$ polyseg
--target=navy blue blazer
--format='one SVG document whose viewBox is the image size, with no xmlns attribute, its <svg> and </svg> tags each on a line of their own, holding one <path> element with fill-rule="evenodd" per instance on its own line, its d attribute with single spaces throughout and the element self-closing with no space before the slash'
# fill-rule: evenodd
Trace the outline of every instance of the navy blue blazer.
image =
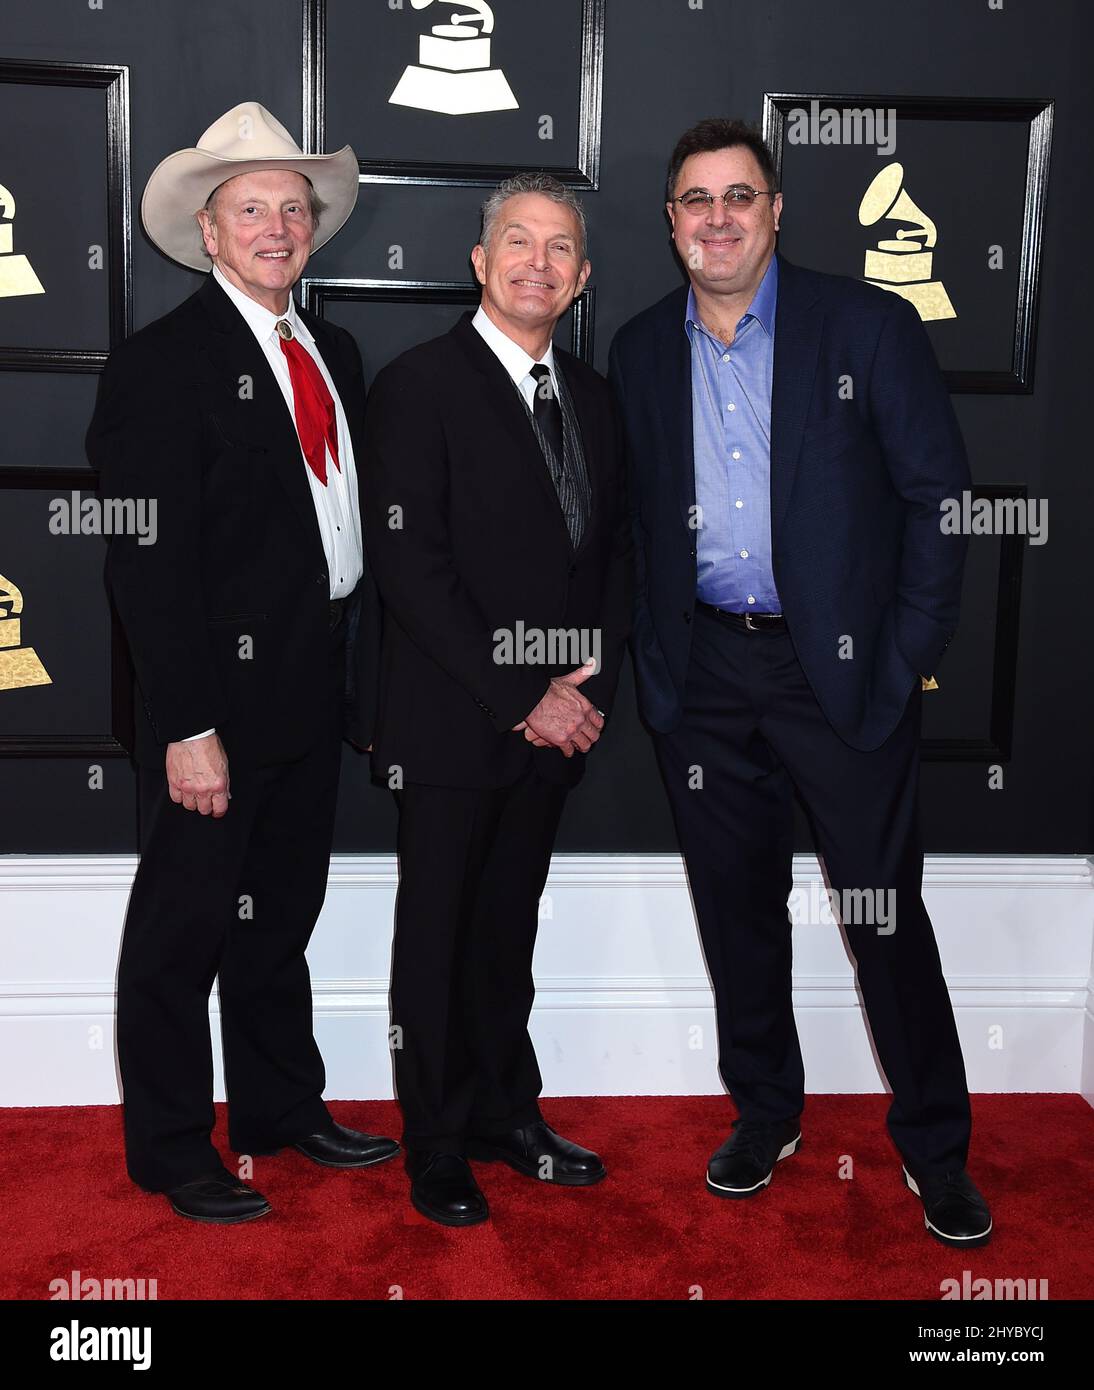
<svg viewBox="0 0 1094 1390">
<path fill-rule="evenodd" d="M 940 505 L 971 485 L 965 448 L 931 345 L 915 309 L 899 296 L 855 280 L 794 267 L 780 255 L 772 390 L 770 486 L 774 577 L 795 651 L 827 720 L 850 747 L 873 750 L 892 732 L 920 675 L 933 675 L 956 628 L 967 537 L 942 534 Z M 690 344 L 684 325 L 688 288 L 683 285 L 622 326 L 610 347 L 610 374 L 624 422 L 636 574 L 632 645 L 641 713 L 654 730 L 670 733 L 681 720 L 697 584 Z"/>
</svg>

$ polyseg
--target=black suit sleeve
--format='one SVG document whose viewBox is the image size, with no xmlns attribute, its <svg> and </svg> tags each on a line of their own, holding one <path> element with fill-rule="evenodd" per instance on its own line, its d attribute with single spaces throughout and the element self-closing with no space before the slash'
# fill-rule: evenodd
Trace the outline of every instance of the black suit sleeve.
<svg viewBox="0 0 1094 1390">
<path fill-rule="evenodd" d="M 364 526 L 368 554 L 386 613 L 397 621 L 413 642 L 470 693 L 498 732 L 506 732 L 525 719 L 548 690 L 549 682 L 535 667 L 499 664 L 494 660 L 495 644 L 490 623 L 456 571 L 448 531 L 448 458 L 442 423 L 430 382 L 396 361 L 378 375 L 370 393 L 366 419 L 363 472 Z"/>
<path fill-rule="evenodd" d="M 612 546 L 606 573 L 601 613 L 602 666 L 600 671 L 578 687 L 588 699 L 606 715 L 611 711 L 630 628 L 633 597 L 632 567 L 633 550 L 623 449 L 622 424 L 610 391 L 605 393 L 605 407 L 609 417 L 611 450 L 606 473 L 609 481 L 605 490 L 604 505 L 613 509 L 614 515 L 610 530 Z"/>
<path fill-rule="evenodd" d="M 895 635 L 901 654 L 918 675 L 932 675 L 957 626 L 967 537 L 943 534 L 941 504 L 946 498 L 958 498 L 971 485 L 967 456 L 950 399 L 926 332 L 913 306 L 893 295 L 894 303 L 880 334 L 871 373 L 870 409 L 890 478 L 905 505 L 905 521 L 897 585 Z"/>
<path fill-rule="evenodd" d="M 343 729 L 343 735 L 363 751 L 373 740 L 378 703 L 378 691 L 382 628 L 382 610 L 378 590 L 369 562 L 367 547 L 363 547 L 361 580 L 358 589 L 358 597 L 350 615 L 347 636 L 347 663 Z M 361 418 L 367 403 L 367 392 L 360 349 L 352 334 L 334 325 L 326 325 L 333 333 L 351 379 L 356 400 L 341 402 L 348 414 L 353 409 L 355 418 Z M 363 488 L 364 457 L 359 458 L 355 456 L 359 513 L 364 527 L 365 503 Z"/>
<path fill-rule="evenodd" d="M 631 610 L 628 636 L 636 652 L 641 651 L 643 664 L 648 667 L 655 664 L 664 671 L 663 680 L 666 687 L 672 685 L 654 628 L 649 605 L 645 541 L 639 502 L 639 479 L 627 443 L 626 371 L 623 364 L 618 334 L 611 344 L 609 355 L 609 380 L 618 409 L 621 424 L 623 465 L 626 482 L 626 524 L 632 543 L 630 571 Z"/>
<path fill-rule="evenodd" d="M 142 544 L 136 535 L 113 535 L 108 542 L 106 578 L 127 638 L 144 704 L 158 742 L 167 744 L 221 725 L 227 717 L 227 705 L 208 639 L 201 581 L 201 544 L 202 431 L 198 403 L 178 366 L 140 340 L 131 340 L 112 352 L 101 379 L 95 412 L 85 441 L 89 460 L 98 473 L 101 497 L 155 501 L 156 532 L 154 543 Z"/>
</svg>

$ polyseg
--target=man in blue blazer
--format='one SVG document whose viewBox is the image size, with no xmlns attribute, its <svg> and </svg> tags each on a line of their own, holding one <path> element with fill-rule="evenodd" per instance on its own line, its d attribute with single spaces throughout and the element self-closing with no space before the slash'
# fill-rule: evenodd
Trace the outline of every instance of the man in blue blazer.
<svg viewBox="0 0 1094 1390">
<path fill-rule="evenodd" d="M 740 1113 L 731 1135 L 709 1160 L 706 1187 L 718 1197 L 748 1197 L 765 1189 L 776 1164 L 799 1148 L 805 1074 L 792 1009 L 790 919 L 795 792 L 808 815 L 832 902 L 852 949 L 874 1041 L 893 1094 L 887 1124 L 932 1236 L 961 1249 L 987 1242 L 990 1211 L 965 1170 L 972 1124 L 962 1053 L 930 921 L 921 898 L 923 852 L 918 825 L 918 751 L 923 678 L 932 676 L 957 624 L 966 539 L 941 533 L 940 504 L 970 486 L 964 446 L 930 344 L 914 309 L 903 298 L 859 282 L 794 267 L 774 251 L 782 205 L 770 152 L 751 126 L 710 118 L 681 137 L 670 164 L 666 201 L 674 240 L 690 282 L 629 321 L 611 345 L 610 370 L 625 422 L 637 569 L 633 645 L 640 705 L 654 738 L 687 868 L 718 1014 L 720 1073 Z"/>
</svg>

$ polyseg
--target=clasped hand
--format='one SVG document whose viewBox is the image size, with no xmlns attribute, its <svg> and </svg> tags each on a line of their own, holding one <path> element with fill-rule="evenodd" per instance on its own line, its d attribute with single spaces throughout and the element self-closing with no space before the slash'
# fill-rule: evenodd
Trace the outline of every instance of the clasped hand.
<svg viewBox="0 0 1094 1390">
<path fill-rule="evenodd" d="M 536 747 L 557 747 L 567 758 L 572 757 L 575 749 L 586 754 L 598 739 L 604 726 L 604 718 L 578 688 L 596 670 L 595 661 L 591 659 L 589 663 L 561 677 L 552 678 L 547 692 L 525 720 L 514 727 L 513 732 L 523 731 L 525 738 Z"/>
</svg>

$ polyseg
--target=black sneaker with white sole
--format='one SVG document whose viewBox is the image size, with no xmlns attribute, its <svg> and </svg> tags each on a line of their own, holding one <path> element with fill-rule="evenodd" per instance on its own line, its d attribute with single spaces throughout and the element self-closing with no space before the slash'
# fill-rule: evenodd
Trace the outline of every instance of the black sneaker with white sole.
<svg viewBox="0 0 1094 1390">
<path fill-rule="evenodd" d="M 706 1189 L 716 1196 L 728 1198 L 746 1198 L 763 1190 L 770 1183 L 776 1163 L 796 1153 L 802 1143 L 798 1120 L 772 1124 L 738 1120 L 734 1121 L 732 1135 L 710 1158 L 706 1176 Z"/>
<path fill-rule="evenodd" d="M 929 1233 L 940 1242 L 956 1248 L 973 1248 L 987 1244 L 990 1239 L 993 1224 L 989 1209 L 984 1199 L 964 1169 L 938 1176 L 921 1176 L 917 1181 L 904 1166 L 902 1170 L 907 1187 L 920 1198 L 923 1204 L 925 1225 Z"/>
</svg>

